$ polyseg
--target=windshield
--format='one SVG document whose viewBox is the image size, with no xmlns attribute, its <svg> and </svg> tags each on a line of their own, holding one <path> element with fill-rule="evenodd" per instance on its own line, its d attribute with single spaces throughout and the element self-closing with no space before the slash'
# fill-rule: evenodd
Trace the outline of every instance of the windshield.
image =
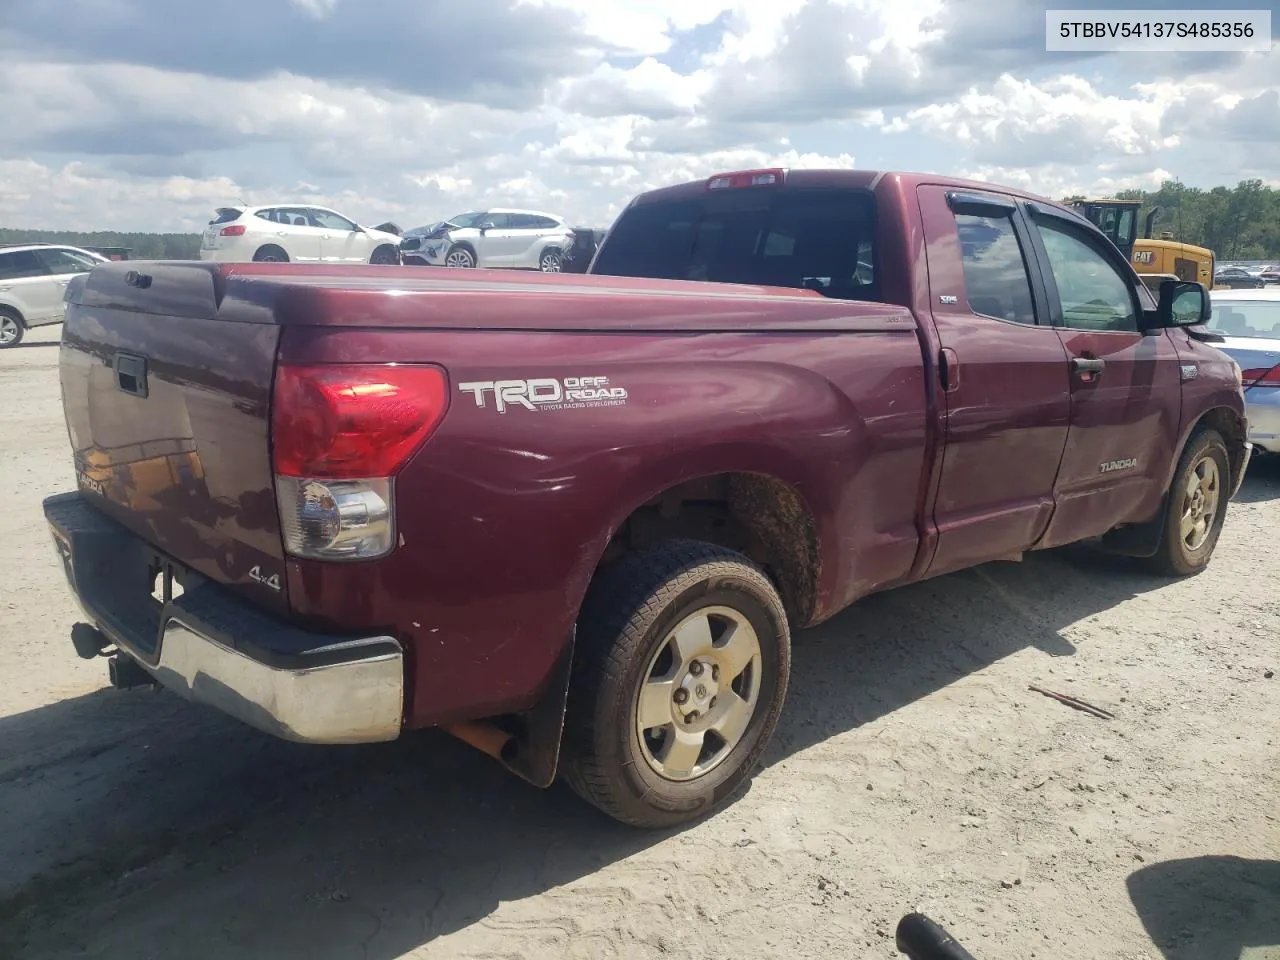
<svg viewBox="0 0 1280 960">
<path fill-rule="evenodd" d="M 1225 336 L 1236 337 L 1247 337 L 1280 340 L 1280 301 L 1259 301 L 1232 300 L 1214 302 L 1213 315 L 1207 327 Z"/>
<path fill-rule="evenodd" d="M 479 225 L 487 215 L 487 212 L 482 211 L 480 212 L 471 212 L 465 213 L 449 218 L 446 222 L 462 228 L 471 228 L 478 227 Z"/>
<path fill-rule="evenodd" d="M 753 284 L 814 289 L 834 298 L 875 299 L 873 197 L 864 191 L 831 189 L 778 190 L 731 190 L 695 198 L 642 203 L 627 210 L 612 229 L 591 270 L 606 275 Z"/>
</svg>

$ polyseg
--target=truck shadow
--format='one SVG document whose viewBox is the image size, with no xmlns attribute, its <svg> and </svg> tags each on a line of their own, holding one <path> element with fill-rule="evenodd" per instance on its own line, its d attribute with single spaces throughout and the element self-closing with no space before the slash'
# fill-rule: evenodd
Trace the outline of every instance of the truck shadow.
<svg viewBox="0 0 1280 960">
<path fill-rule="evenodd" d="M 469 748 L 434 732 L 368 748 L 315 748 L 279 742 L 164 693 L 102 691 L 0 720 L 0 953 L 0 957 L 181 956 L 185 960 L 298 956 L 391 960 L 438 938 L 479 923 L 503 902 L 520 901 L 577 881 L 672 836 L 623 828 L 591 810 L 560 787 L 544 792 L 527 787 Z M 1061 629 L 1165 582 L 1136 573 L 1128 563 L 1072 551 L 1030 556 L 1025 563 L 993 565 L 876 596 L 797 638 L 790 700 L 766 766 L 833 736 L 858 729 L 1028 646 L 1056 658 L 1074 654 Z M 570 936 L 573 919 L 539 924 L 537 936 Z"/>
<path fill-rule="evenodd" d="M 1251 860 L 1230 856 L 1207 856 L 1153 864 L 1131 874 L 1127 881 L 1130 897 L 1147 932 L 1166 960 L 1239 960 L 1250 949 L 1270 948 L 1280 953 L 1280 862 Z"/>
</svg>

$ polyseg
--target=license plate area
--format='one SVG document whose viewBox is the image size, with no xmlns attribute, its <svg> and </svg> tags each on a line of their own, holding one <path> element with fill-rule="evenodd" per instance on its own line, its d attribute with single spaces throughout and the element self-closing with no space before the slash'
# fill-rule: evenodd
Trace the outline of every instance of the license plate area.
<svg viewBox="0 0 1280 960">
<path fill-rule="evenodd" d="M 151 586 L 150 598 L 159 612 L 165 605 L 183 595 L 184 589 L 183 581 L 186 574 L 185 568 L 157 555 L 153 555 L 148 568 L 148 582 Z"/>
</svg>

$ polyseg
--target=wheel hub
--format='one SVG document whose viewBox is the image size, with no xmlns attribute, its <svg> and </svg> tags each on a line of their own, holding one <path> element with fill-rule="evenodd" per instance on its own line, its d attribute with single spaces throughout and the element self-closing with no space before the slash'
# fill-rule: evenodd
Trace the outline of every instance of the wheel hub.
<svg viewBox="0 0 1280 960">
<path fill-rule="evenodd" d="M 694 724 L 716 707 L 720 690 L 718 679 L 720 671 L 719 666 L 706 659 L 699 658 L 692 661 L 677 679 L 673 696 L 673 718 L 686 724 Z"/>
</svg>

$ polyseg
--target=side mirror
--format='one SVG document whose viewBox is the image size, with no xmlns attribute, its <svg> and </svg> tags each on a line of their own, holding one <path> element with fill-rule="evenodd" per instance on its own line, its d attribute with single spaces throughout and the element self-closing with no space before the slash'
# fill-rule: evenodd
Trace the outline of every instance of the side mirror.
<svg viewBox="0 0 1280 960">
<path fill-rule="evenodd" d="M 1147 315 L 1146 329 L 1162 329 L 1193 326 L 1207 323 L 1212 317 L 1212 304 L 1208 291 L 1201 283 L 1168 279 L 1161 282 L 1158 289 L 1158 305 L 1155 311 Z"/>
<path fill-rule="evenodd" d="M 495 224 L 487 220 L 478 227 L 481 233 L 487 232 L 489 230 L 495 229 Z"/>
</svg>

